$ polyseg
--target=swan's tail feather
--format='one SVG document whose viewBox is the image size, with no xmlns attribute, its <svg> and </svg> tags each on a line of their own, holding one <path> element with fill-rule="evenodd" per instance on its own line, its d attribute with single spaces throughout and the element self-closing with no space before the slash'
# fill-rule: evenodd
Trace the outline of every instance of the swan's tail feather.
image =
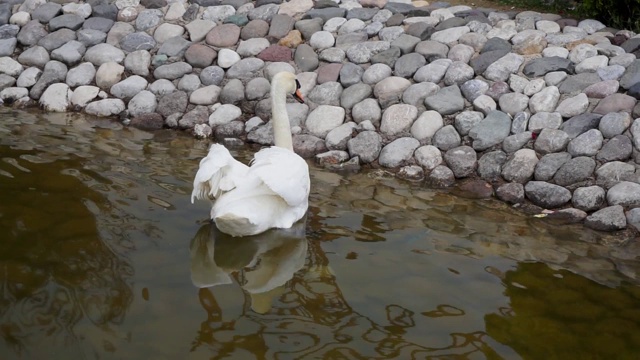
<svg viewBox="0 0 640 360">
<path fill-rule="evenodd" d="M 232 190 L 236 185 L 236 181 L 242 178 L 247 171 L 248 167 L 234 159 L 227 149 L 223 146 L 218 144 L 213 144 L 210 149 L 208 155 L 200 161 L 200 165 L 193 182 L 193 190 L 191 196 L 191 202 L 193 203 L 195 199 L 205 199 L 214 200 L 219 197 L 222 193 Z"/>
</svg>

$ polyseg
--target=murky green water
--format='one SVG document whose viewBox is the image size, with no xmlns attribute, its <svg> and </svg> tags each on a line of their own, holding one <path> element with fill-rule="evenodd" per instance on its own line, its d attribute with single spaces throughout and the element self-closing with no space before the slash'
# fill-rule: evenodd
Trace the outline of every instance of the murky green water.
<svg viewBox="0 0 640 360">
<path fill-rule="evenodd" d="M 382 173 L 336 174 L 312 166 L 312 193 L 307 221 L 288 231 L 271 232 L 255 238 L 229 239 L 207 224 L 208 207 L 206 203 L 190 204 L 191 180 L 209 144 L 169 130 L 152 134 L 77 115 L 33 114 L 1 109 L 0 120 L 0 359 L 412 359 L 436 358 L 457 359 L 636 359 L 640 351 L 640 245 L 634 240 L 619 248 L 604 245 L 613 239 L 577 226 L 560 226 L 522 215 L 495 201 L 465 199 L 387 177 Z"/>
</svg>

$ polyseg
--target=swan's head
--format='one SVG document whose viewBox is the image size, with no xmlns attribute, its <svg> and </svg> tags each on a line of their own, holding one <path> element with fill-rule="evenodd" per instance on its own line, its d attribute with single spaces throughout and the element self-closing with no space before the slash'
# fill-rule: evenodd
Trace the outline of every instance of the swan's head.
<svg viewBox="0 0 640 360">
<path fill-rule="evenodd" d="M 272 80 L 273 86 L 276 86 L 285 91 L 285 93 L 292 94 L 293 96 L 298 102 L 303 103 L 304 101 L 303 97 L 300 91 L 300 84 L 296 77 L 293 73 L 287 71 L 283 71 L 278 73 L 274 76 Z"/>
</svg>

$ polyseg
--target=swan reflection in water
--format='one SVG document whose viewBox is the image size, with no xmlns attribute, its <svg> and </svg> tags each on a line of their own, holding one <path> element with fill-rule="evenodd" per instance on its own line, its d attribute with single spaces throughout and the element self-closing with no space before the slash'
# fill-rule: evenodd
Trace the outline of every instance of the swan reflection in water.
<svg viewBox="0 0 640 360">
<path fill-rule="evenodd" d="M 261 314 L 268 312 L 273 298 L 281 293 L 286 282 L 290 280 L 298 270 L 304 266 L 308 247 L 306 236 L 306 216 L 290 228 L 286 229 L 272 229 L 257 235 L 245 237 L 233 237 L 218 230 L 214 223 L 209 222 L 201 227 L 192 240 L 190 245 L 191 263 L 191 278 L 194 285 L 199 288 L 213 287 L 218 285 L 231 284 L 233 280 L 232 275 L 238 273 L 241 287 L 251 296 L 251 310 Z"/>
</svg>

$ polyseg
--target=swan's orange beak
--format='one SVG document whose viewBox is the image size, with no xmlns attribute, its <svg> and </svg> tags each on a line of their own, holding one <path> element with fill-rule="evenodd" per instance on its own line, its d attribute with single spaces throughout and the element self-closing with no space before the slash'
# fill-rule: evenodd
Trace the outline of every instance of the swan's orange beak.
<svg viewBox="0 0 640 360">
<path fill-rule="evenodd" d="M 297 89 L 295 92 L 293 97 L 300 103 L 304 103 L 303 95 L 301 94 L 300 89 Z"/>
</svg>

